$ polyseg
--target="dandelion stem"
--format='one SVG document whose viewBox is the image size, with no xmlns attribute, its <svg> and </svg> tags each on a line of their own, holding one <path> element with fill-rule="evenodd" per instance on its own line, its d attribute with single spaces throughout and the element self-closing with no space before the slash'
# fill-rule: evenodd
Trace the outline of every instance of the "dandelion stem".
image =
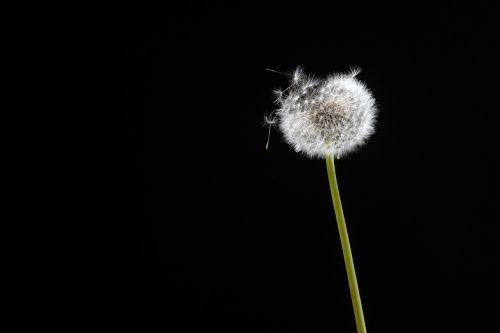
<svg viewBox="0 0 500 333">
<path fill-rule="evenodd" d="M 328 176 L 331 193 L 338 227 L 347 274 L 351 298 L 353 306 L 356 325 L 358 333 L 366 333 L 366 328 L 358 285 L 350 245 L 348 234 L 341 203 L 341 199 L 337 182 L 333 154 L 326 158 Z"/>
</svg>

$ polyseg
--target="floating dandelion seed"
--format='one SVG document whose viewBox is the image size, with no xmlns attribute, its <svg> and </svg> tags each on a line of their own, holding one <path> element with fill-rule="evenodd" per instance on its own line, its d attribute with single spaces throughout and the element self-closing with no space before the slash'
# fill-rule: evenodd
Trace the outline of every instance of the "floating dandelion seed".
<svg viewBox="0 0 500 333">
<path fill-rule="evenodd" d="M 268 126 L 268 136 L 266 144 L 266 150 L 268 150 L 269 146 L 271 130 L 271 127 L 275 125 L 277 122 L 277 116 L 272 114 L 270 115 L 265 115 L 264 118 L 264 126 Z"/>
</svg>

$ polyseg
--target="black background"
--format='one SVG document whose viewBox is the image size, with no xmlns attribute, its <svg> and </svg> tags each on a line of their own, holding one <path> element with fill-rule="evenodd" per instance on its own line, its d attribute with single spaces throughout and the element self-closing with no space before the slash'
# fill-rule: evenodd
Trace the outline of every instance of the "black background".
<svg viewBox="0 0 500 333">
<path fill-rule="evenodd" d="M 357 65 L 363 69 L 359 77 L 374 92 L 380 111 L 376 132 L 365 147 L 336 163 L 342 197 L 369 332 L 497 332 L 500 313 L 498 302 L 499 226 L 497 189 L 492 183 L 498 169 L 498 56 L 499 31 L 497 6 L 491 4 L 423 6 L 419 5 L 341 5 L 330 2 L 329 6 L 305 3 L 275 6 L 229 5 L 189 5 L 150 10 L 132 15 L 124 28 L 116 28 L 124 37 L 123 93 L 126 106 L 119 119 L 120 133 L 115 139 L 116 177 L 113 234 L 108 240 L 109 267 L 114 273 L 106 285 L 117 292 L 111 306 L 118 309 L 116 322 L 149 326 L 172 332 L 215 329 L 236 332 L 356 332 L 324 160 L 309 160 L 289 148 L 276 129 L 271 133 L 270 151 L 265 150 L 267 128 L 262 126 L 263 115 L 274 109 L 272 88 L 287 86 L 287 77 L 264 70 L 290 71 L 299 66 L 320 77 Z"/>
</svg>

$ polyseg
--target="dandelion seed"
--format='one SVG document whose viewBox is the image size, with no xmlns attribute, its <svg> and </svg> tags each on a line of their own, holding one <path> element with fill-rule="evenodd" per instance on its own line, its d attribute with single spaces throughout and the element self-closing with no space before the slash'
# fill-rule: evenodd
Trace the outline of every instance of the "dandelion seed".
<svg viewBox="0 0 500 333">
<path fill-rule="evenodd" d="M 352 77 L 356 77 L 357 75 L 361 73 L 361 68 L 356 66 L 353 66 L 349 71 L 349 75 Z"/>
<path fill-rule="evenodd" d="M 300 82 L 303 78 L 303 72 L 301 68 L 299 67 L 298 66 L 293 75 L 293 82 L 295 83 Z"/>
<path fill-rule="evenodd" d="M 277 89 L 273 91 L 273 93 L 276 97 L 274 102 L 279 104 L 281 101 L 283 97 L 284 92 L 280 89 Z"/>
<path fill-rule="evenodd" d="M 265 127 L 267 124 L 268 128 L 268 135 L 266 145 L 266 150 L 268 150 L 270 141 L 271 129 L 277 121 L 277 119 L 276 115 L 265 115 L 264 118 L 264 123 Z"/>
</svg>

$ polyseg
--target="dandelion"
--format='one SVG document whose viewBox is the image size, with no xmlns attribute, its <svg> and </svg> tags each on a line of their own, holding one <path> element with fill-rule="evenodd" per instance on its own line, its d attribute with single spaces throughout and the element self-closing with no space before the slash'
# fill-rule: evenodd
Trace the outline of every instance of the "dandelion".
<svg viewBox="0 0 500 333">
<path fill-rule="evenodd" d="M 274 122 L 268 122 L 270 130 L 276 119 L 286 141 L 298 152 L 313 158 L 326 158 L 328 179 L 340 237 L 356 324 L 358 333 L 366 333 L 366 328 L 347 229 L 341 203 L 335 170 L 334 159 L 342 157 L 362 146 L 373 133 L 377 110 L 375 101 L 369 89 L 356 77 L 360 72 L 360 68 L 352 68 L 347 74 L 335 74 L 323 79 L 318 79 L 312 76 L 305 75 L 299 67 L 293 74 L 290 86 L 284 90 L 275 92 L 277 97 L 276 102 L 279 107 L 275 112 L 276 118 L 272 118 Z M 269 142 L 269 133 L 266 150 Z"/>
<path fill-rule="evenodd" d="M 304 74 L 301 69 L 297 69 L 293 76 L 292 83 L 287 92 L 276 92 L 279 108 L 275 111 L 279 118 L 279 127 L 287 142 L 298 152 L 314 157 L 324 158 L 333 154 L 337 158 L 343 157 L 365 143 L 374 131 L 374 123 L 377 110 L 371 93 L 362 82 L 355 77 L 361 72 L 358 68 L 353 68 L 348 74 L 336 74 L 322 80 Z"/>
</svg>

